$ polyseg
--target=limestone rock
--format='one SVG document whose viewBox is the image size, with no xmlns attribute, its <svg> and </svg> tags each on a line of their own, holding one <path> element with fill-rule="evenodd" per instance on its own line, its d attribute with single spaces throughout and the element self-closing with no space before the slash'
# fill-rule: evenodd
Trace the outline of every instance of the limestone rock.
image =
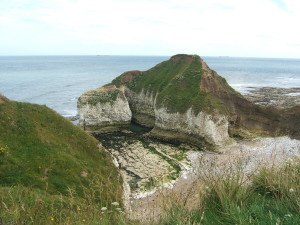
<svg viewBox="0 0 300 225">
<path fill-rule="evenodd" d="M 156 117 L 154 107 L 155 96 L 149 92 L 144 92 L 143 90 L 139 93 L 138 94 L 126 88 L 125 90 L 125 94 L 129 102 L 130 108 L 132 112 L 133 116 L 132 120 L 136 123 L 149 128 L 153 128 L 155 124 L 155 119 Z"/>
<path fill-rule="evenodd" d="M 165 108 L 160 108 L 155 111 L 156 118 L 155 125 L 155 129 L 151 133 L 152 136 L 156 136 L 161 138 L 165 135 L 160 135 L 162 130 L 167 131 L 172 127 L 173 139 L 180 139 L 183 133 L 186 136 L 190 136 L 189 140 L 190 144 L 197 144 L 197 142 L 203 145 L 204 141 L 207 142 L 218 145 L 224 144 L 232 142 L 228 134 L 228 120 L 226 116 L 222 115 L 212 115 L 202 111 L 197 114 L 193 112 L 192 108 L 188 109 L 185 113 L 168 113 Z M 192 138 L 196 135 L 196 138 Z"/>
<path fill-rule="evenodd" d="M 127 100 L 124 94 L 120 89 L 113 86 L 106 86 L 94 90 L 88 91 L 81 96 L 78 101 L 79 124 L 86 130 L 93 133 L 110 132 L 119 130 L 130 125 L 132 114 Z"/>
</svg>

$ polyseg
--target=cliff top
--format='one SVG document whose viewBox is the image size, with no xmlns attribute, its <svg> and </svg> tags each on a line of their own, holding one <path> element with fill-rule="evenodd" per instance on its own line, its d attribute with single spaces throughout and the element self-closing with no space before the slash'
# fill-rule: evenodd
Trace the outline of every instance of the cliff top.
<svg viewBox="0 0 300 225">
<path fill-rule="evenodd" d="M 86 93 L 86 94 L 93 93 L 97 92 L 100 93 L 111 91 L 118 90 L 118 88 L 114 85 L 108 85 L 106 86 L 100 87 L 92 90 L 88 90 Z"/>
<path fill-rule="evenodd" d="M 78 100 L 78 104 L 87 103 L 92 105 L 96 105 L 98 103 L 110 103 L 116 100 L 118 97 L 122 99 L 125 99 L 125 97 L 122 91 L 114 85 L 107 85 L 96 89 L 90 90 L 86 92 L 82 95 L 80 97 Z"/>
</svg>

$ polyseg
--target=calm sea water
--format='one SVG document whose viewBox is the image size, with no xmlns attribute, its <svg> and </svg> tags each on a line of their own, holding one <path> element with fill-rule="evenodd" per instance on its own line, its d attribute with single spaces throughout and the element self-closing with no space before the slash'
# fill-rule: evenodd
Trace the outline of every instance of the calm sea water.
<svg viewBox="0 0 300 225">
<path fill-rule="evenodd" d="M 77 114 L 76 103 L 79 96 L 86 91 L 103 85 L 110 82 L 115 77 L 126 71 L 133 70 L 147 70 L 163 60 L 167 60 L 170 56 L 21 56 L 16 56 L 12 57 L 0 57 L 0 92 L 9 98 L 13 100 L 44 104 L 65 116 L 72 116 Z M 226 78 L 229 84 L 242 93 L 246 92 L 248 86 L 255 87 L 267 86 L 274 87 L 300 87 L 300 59 L 277 59 L 255 58 L 210 57 L 203 57 L 209 66 L 221 75 Z"/>
</svg>

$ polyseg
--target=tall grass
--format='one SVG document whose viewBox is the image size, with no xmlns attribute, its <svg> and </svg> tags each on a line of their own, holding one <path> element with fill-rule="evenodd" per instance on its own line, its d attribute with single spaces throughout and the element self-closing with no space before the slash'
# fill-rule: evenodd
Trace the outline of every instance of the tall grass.
<svg viewBox="0 0 300 225">
<path fill-rule="evenodd" d="M 172 208 L 168 208 L 165 215 L 158 224 L 209 224 L 213 225 L 218 224 L 255 224 L 259 225 L 264 224 L 300 224 L 300 165 L 298 161 L 294 163 L 288 163 L 280 167 L 262 168 L 248 176 L 241 170 L 237 168 L 225 172 L 218 176 L 212 173 L 204 178 L 201 183 L 202 188 L 200 204 L 190 210 L 175 203 Z"/>
<path fill-rule="evenodd" d="M 103 205 L 95 203 L 90 191 L 84 193 L 84 198 L 76 196 L 71 189 L 70 192 L 67 196 L 59 195 L 51 195 L 43 191 L 35 189 L 35 190 L 21 186 L 15 186 L 11 187 L 0 188 L 0 224 L 10 225 L 11 224 L 35 224 L 39 225 L 54 224 L 99 224 L 104 225 L 117 224 L 128 224 L 124 210 L 121 206 L 116 206 L 108 202 Z"/>
</svg>

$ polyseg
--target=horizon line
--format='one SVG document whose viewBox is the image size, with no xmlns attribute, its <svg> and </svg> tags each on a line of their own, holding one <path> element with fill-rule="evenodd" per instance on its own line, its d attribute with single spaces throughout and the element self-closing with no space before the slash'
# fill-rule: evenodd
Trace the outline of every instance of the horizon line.
<svg viewBox="0 0 300 225">
<path fill-rule="evenodd" d="M 127 54 L 40 54 L 24 55 L 0 55 L 0 57 L 52 57 L 67 56 L 71 57 L 74 56 L 87 56 L 106 57 L 114 56 L 123 57 L 171 57 L 175 55 L 181 54 L 192 55 L 198 55 L 201 57 L 205 57 L 224 58 L 252 58 L 271 59 L 300 59 L 300 56 L 299 58 L 293 57 L 281 57 L 255 56 L 239 56 L 219 55 L 203 55 L 195 54 L 177 53 L 179 54 L 167 55 L 147 55 L 131 54 L 133 55 Z"/>
</svg>

